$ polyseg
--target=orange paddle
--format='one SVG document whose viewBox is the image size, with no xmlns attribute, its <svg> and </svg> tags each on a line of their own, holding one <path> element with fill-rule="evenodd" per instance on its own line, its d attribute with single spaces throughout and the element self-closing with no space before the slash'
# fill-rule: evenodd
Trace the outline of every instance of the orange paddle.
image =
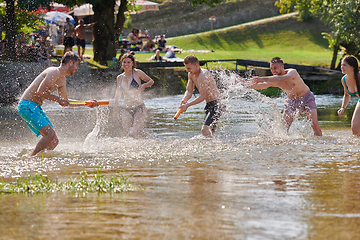
<svg viewBox="0 0 360 240">
<path fill-rule="evenodd" d="M 95 101 L 87 101 L 83 102 L 69 102 L 69 104 L 74 105 L 92 106 Z M 96 101 L 99 105 L 109 105 L 109 101 L 107 100 L 100 100 Z"/>
</svg>

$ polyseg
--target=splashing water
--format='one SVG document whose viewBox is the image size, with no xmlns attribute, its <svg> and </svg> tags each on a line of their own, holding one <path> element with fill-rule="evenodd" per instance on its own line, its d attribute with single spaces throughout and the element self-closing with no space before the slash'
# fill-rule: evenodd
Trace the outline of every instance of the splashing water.
<svg viewBox="0 0 360 240">
<path fill-rule="evenodd" d="M 246 118 L 245 122 L 250 122 L 255 121 L 258 134 L 268 136 L 279 138 L 283 138 L 288 136 L 281 119 L 281 114 L 278 107 L 276 99 L 273 99 L 266 96 L 257 91 L 243 85 L 235 83 L 237 82 L 238 75 L 232 71 L 220 70 L 214 74 L 223 87 L 224 86 L 222 94 L 227 105 L 227 110 L 230 112 L 235 112 L 234 117 L 239 118 L 239 115 Z M 228 115 L 225 121 L 229 120 L 233 125 L 242 121 L 245 119 L 230 119 Z M 247 71 L 245 74 L 247 79 L 251 79 L 251 71 Z"/>
<path fill-rule="evenodd" d="M 96 110 L 96 123 L 93 129 L 87 136 L 85 139 L 83 146 L 84 151 L 97 151 L 99 148 L 99 143 L 98 139 L 100 135 L 100 132 L 108 122 L 109 117 L 109 113 L 110 111 L 108 107 L 97 107 Z"/>
<path fill-rule="evenodd" d="M 220 128 L 217 130 L 227 137 L 231 136 L 235 139 L 247 134 L 254 135 L 273 140 L 284 140 L 294 138 L 300 138 L 307 137 L 312 135 L 312 130 L 309 123 L 306 118 L 302 120 L 295 119 L 292 125 L 291 130 L 289 135 L 282 121 L 278 103 L 283 104 L 286 97 L 285 93 L 281 98 L 273 99 L 264 95 L 257 91 L 243 85 L 237 83 L 238 74 L 232 71 L 226 70 L 217 70 L 212 72 L 217 81 L 219 87 L 227 110 L 220 119 Z M 99 107 L 96 111 L 96 123 L 93 129 L 86 137 L 83 146 L 83 151 L 96 151 L 100 149 L 101 143 L 105 139 L 99 137 L 105 133 L 105 125 L 114 123 L 109 121 L 109 108 Z M 247 79 L 251 79 L 252 75 L 252 71 L 246 71 L 245 75 Z M 166 101 L 167 106 L 161 106 L 163 107 L 171 106 Z M 110 126 L 111 130 L 116 126 Z M 202 106 L 194 106 L 192 108 Z M 116 141 L 116 136 L 113 140 Z M 153 106 L 158 108 L 159 106 Z"/>
</svg>

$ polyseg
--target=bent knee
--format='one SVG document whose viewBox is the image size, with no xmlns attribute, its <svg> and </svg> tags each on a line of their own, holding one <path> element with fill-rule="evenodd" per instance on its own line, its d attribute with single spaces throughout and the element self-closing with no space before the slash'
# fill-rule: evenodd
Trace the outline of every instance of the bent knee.
<svg viewBox="0 0 360 240">
<path fill-rule="evenodd" d="M 52 141 L 58 141 L 58 140 L 57 136 L 53 128 L 48 125 L 46 126 L 40 130 L 40 132 L 43 136 L 44 137 L 49 138 L 51 142 Z"/>
</svg>

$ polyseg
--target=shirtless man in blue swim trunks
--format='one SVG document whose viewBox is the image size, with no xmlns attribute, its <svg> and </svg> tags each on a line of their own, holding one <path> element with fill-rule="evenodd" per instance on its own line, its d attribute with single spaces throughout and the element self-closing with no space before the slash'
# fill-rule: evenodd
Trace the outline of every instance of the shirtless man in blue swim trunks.
<svg viewBox="0 0 360 240">
<path fill-rule="evenodd" d="M 208 137 L 212 137 L 215 132 L 216 124 L 222 114 L 225 110 L 225 105 L 221 103 L 220 98 L 220 93 L 217 86 L 215 81 L 211 74 L 208 70 L 200 68 L 199 62 L 196 56 L 192 55 L 188 55 L 184 60 L 184 64 L 186 69 L 188 73 L 188 79 L 187 88 L 179 108 L 182 108 L 183 112 L 185 112 L 189 106 L 195 105 L 205 100 L 206 101 L 205 112 L 205 117 L 203 125 L 201 130 L 203 136 Z M 196 86 L 200 94 L 197 98 L 190 102 L 187 102 L 193 95 L 194 86 Z"/>
<path fill-rule="evenodd" d="M 286 101 L 285 106 L 284 112 L 282 118 L 285 124 L 287 129 L 289 129 L 296 115 L 302 111 L 306 112 L 307 115 L 311 122 L 311 125 L 316 136 L 322 136 L 322 132 L 318 122 L 317 115 L 317 109 L 314 95 L 309 88 L 304 82 L 298 73 L 295 69 L 284 69 L 284 64 L 281 58 L 275 56 L 270 62 L 270 68 L 273 76 L 265 77 L 253 77 L 252 85 L 248 87 L 255 89 L 265 89 L 269 87 L 277 87 L 282 89 L 286 93 L 288 97 Z"/>
<path fill-rule="evenodd" d="M 58 102 L 62 107 L 69 106 L 69 101 L 67 95 L 65 75 L 73 75 L 78 69 L 80 61 L 79 57 L 72 52 L 68 52 L 63 56 L 60 67 L 50 67 L 46 69 L 39 75 L 35 79 L 25 91 L 21 97 L 18 106 L 19 115 L 23 118 L 31 130 L 38 136 L 42 135 L 42 139 L 37 144 L 32 154 L 32 156 L 43 150 L 53 150 L 58 144 L 58 139 L 51 123 L 42 109 L 42 105 L 45 99 L 48 100 Z M 54 95 L 52 94 L 56 89 L 59 96 Z M 95 102 L 91 108 L 99 105 Z"/>
</svg>

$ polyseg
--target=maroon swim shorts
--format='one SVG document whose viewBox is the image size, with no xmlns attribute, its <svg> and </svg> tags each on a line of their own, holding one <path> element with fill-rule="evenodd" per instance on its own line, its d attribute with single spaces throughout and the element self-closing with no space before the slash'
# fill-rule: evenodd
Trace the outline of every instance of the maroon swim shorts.
<svg viewBox="0 0 360 240">
<path fill-rule="evenodd" d="M 309 90 L 305 95 L 299 98 L 287 98 L 286 102 L 285 103 L 284 112 L 289 113 L 293 113 L 297 111 L 298 110 L 303 111 L 307 111 L 311 109 L 317 109 L 316 105 L 315 100 L 314 94 Z"/>
</svg>

